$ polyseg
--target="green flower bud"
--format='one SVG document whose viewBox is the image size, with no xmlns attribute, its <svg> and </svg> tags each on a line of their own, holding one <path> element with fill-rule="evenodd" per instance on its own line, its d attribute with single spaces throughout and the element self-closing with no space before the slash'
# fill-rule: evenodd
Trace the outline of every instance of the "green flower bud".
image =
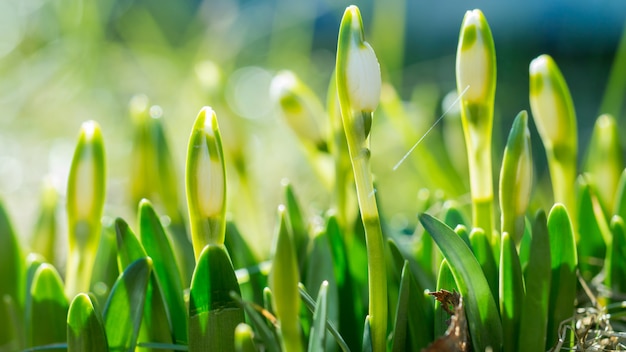
<svg viewBox="0 0 626 352">
<path fill-rule="evenodd" d="M 101 223 L 106 191 L 105 181 L 106 177 L 104 143 L 99 125 L 93 121 L 89 121 L 82 124 L 77 146 L 73 158 L 69 175 L 67 193 L 68 239 L 69 248 L 66 279 L 66 293 L 68 297 L 73 297 L 80 292 L 87 292 L 89 288 L 92 272 L 101 233 Z"/>
<path fill-rule="evenodd" d="M 223 245 L 225 233 L 226 189 L 226 179 L 223 148 L 216 115 L 210 107 L 204 107 L 200 112 L 193 127 L 189 141 L 186 168 L 186 187 L 187 199 L 190 217 L 190 227 L 195 255 L 197 259 L 205 246 L 209 243 Z"/>
<path fill-rule="evenodd" d="M 473 103 L 482 104 L 486 102 L 493 102 L 495 94 L 496 78 L 496 67 L 495 48 L 490 28 L 483 14 L 480 10 L 476 9 L 471 11 L 467 11 L 462 22 L 460 35 L 457 52 L 456 70 L 457 72 L 457 86 L 460 92 L 468 87 L 467 91 L 463 96 L 464 103 Z"/>
<path fill-rule="evenodd" d="M 270 95 L 273 100 L 277 102 L 281 112 L 289 126 L 296 134 L 301 141 L 306 144 L 311 144 L 315 147 L 323 150 L 327 149 L 326 144 L 326 133 L 325 129 L 321 124 L 325 117 L 325 113 L 321 103 L 309 87 L 305 85 L 290 71 L 281 71 L 273 78 L 270 88 Z"/>
<path fill-rule="evenodd" d="M 501 224 L 502 228 L 501 233 L 509 233 L 518 244 L 524 231 L 524 217 L 530 200 L 533 174 L 532 154 L 531 150 L 530 133 L 528 126 L 528 116 L 526 111 L 521 111 L 514 120 L 508 139 L 504 154 L 500 176 L 500 188 Z"/>
<path fill-rule="evenodd" d="M 563 204 L 573 214 L 576 207 L 575 195 L 572 191 L 574 186 L 577 173 L 577 129 L 575 111 L 567 85 L 559 69 L 551 57 L 547 55 L 541 55 L 532 61 L 530 65 L 530 104 L 534 120 L 547 154 L 554 195 L 554 201 Z M 572 216 L 572 221 L 576 224 L 576 219 Z"/>
</svg>

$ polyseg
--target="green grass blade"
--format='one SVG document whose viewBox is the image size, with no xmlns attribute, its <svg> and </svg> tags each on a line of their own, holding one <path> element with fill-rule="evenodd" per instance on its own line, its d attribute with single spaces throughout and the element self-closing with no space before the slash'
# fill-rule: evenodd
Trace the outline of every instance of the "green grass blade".
<svg viewBox="0 0 626 352">
<path fill-rule="evenodd" d="M 447 260 L 443 259 L 440 266 L 438 275 L 436 291 L 445 290 L 452 292 L 454 291 L 459 292 L 458 287 L 456 283 Z M 448 327 L 448 322 L 450 317 L 448 313 L 444 310 L 441 301 L 435 300 L 434 307 L 434 311 L 433 328 L 434 338 L 439 338 L 445 335 L 445 333 Z"/>
<path fill-rule="evenodd" d="M 500 310 L 503 332 L 504 352 L 516 352 L 518 347 L 520 317 L 524 298 L 524 285 L 520 263 L 514 241 L 508 233 L 504 232 L 501 241 L 500 273 L 499 274 L 500 279 L 499 288 L 500 292 L 499 296 Z"/>
<path fill-rule="evenodd" d="M 419 219 L 422 224 L 432 236 L 444 256 L 448 261 L 461 295 L 466 303 L 465 309 L 473 346 L 476 351 L 482 351 L 489 347 L 499 351 L 502 347 L 502 328 L 496 304 L 490 287 L 479 263 L 465 243 L 455 232 L 440 221 L 427 214 L 420 214 Z"/>
<path fill-rule="evenodd" d="M 328 236 L 325 232 L 319 232 L 312 240 L 310 247 L 310 253 L 307 257 L 305 283 L 305 287 L 319 287 L 325 283 L 326 307 L 325 320 L 327 319 L 336 323 L 339 322 L 339 296 L 337 284 L 335 277 L 334 262 Z M 335 345 L 332 337 L 324 338 L 328 347 Z M 315 296 L 316 299 L 319 300 L 319 296 Z"/>
<path fill-rule="evenodd" d="M 578 180 L 578 191 L 579 195 L 578 210 L 579 225 L 578 230 L 579 237 L 577 242 L 577 246 L 579 262 L 578 264 L 582 277 L 586 280 L 590 280 L 602 270 L 602 266 L 597 263 L 604 259 L 607 251 L 607 245 L 610 241 L 611 235 L 611 231 L 596 194 L 596 190 L 593 184 L 588 182 L 588 178 L 583 175 Z"/>
<path fill-rule="evenodd" d="M 300 337 L 300 325 L 298 316 L 300 309 L 300 300 L 298 290 L 299 277 L 295 251 L 292 236 L 289 232 L 286 221 L 287 216 L 285 207 L 281 205 L 279 208 L 279 223 L 277 227 L 272 253 L 272 267 L 269 277 L 269 283 L 272 294 L 272 303 L 279 321 L 283 347 L 285 351 L 294 352 L 302 350 L 302 343 Z"/>
<path fill-rule="evenodd" d="M 394 241 L 389 239 L 388 244 L 391 255 L 390 256 L 393 262 L 392 266 L 395 270 L 400 282 L 400 288 L 399 297 L 404 289 L 408 290 L 408 300 L 403 311 L 408 316 L 407 325 L 407 336 L 408 342 L 407 346 L 412 346 L 411 350 L 419 350 L 427 346 L 429 342 L 433 340 L 433 329 L 431 324 L 423 322 L 433 322 L 433 306 L 429 299 L 424 296 L 425 289 L 422 283 L 416 280 L 415 272 L 422 272 L 415 262 L 412 267 L 411 260 L 403 257 Z M 405 273 L 405 261 L 408 265 Z M 409 285 L 403 289 L 403 284 Z"/>
<path fill-rule="evenodd" d="M 29 293 L 27 294 L 26 311 L 27 343 L 27 347 L 34 347 L 52 344 L 62 343 L 66 341 L 66 322 L 69 305 L 64 293 L 64 287 L 60 276 L 54 267 L 49 264 L 45 263 L 39 265 L 33 276 L 33 280 Z"/>
<path fill-rule="evenodd" d="M 395 318 L 393 324 L 393 334 L 391 344 L 391 351 L 396 352 L 405 351 L 407 347 L 408 308 L 408 304 L 410 291 L 409 276 L 408 261 L 405 260 L 402 271 L 395 314 Z"/>
<path fill-rule="evenodd" d="M 591 138 L 589 142 L 585 158 L 584 171 L 588 177 L 592 180 L 595 185 L 598 198 L 605 212 L 612 211 L 615 205 L 615 198 L 620 176 L 624 168 L 623 155 L 620 138 L 620 132 L 616 120 L 612 115 L 604 114 L 597 118 L 593 130 Z"/>
<path fill-rule="evenodd" d="M 24 260 L 17 236 L 14 231 L 4 206 L 0 200 L 0 276 L 2 280 L 0 287 L 0 300 L 8 296 L 20 312 L 23 308 L 23 292 L 25 283 L 24 279 L 26 274 L 24 264 Z M 0 329 L 0 346 L 6 346 L 10 349 L 17 349 L 19 344 L 18 336 L 14 335 L 13 329 Z M 0 303 L 0 321 L 10 321 L 10 313 L 7 305 Z"/>
<path fill-rule="evenodd" d="M 150 202 L 146 200 L 141 200 L 139 207 L 139 221 L 141 241 L 147 253 L 154 260 L 154 270 L 168 310 L 168 314 L 171 319 L 175 342 L 184 345 L 187 341 L 187 321 L 186 312 L 183 295 L 183 283 L 175 258 L 174 252 L 164 229 L 161 224 L 160 220 Z"/>
<path fill-rule="evenodd" d="M 109 351 L 106 335 L 102 318 L 88 294 L 81 293 L 74 298 L 69 308 L 67 319 L 67 338 L 68 352 L 105 352 Z"/>
<path fill-rule="evenodd" d="M 41 196 L 40 207 L 32 238 L 30 242 L 33 251 L 42 255 L 50 263 L 55 263 L 56 258 L 55 253 L 55 246 L 57 238 L 57 229 L 58 225 L 56 216 L 59 202 L 59 195 L 49 177 L 44 183 Z"/>
<path fill-rule="evenodd" d="M 471 232 L 469 237 L 472 251 L 476 259 L 479 263 L 490 287 L 493 298 L 498 297 L 498 285 L 499 281 L 498 274 L 498 269 L 495 255 L 493 252 L 493 248 L 490 243 L 487 234 L 481 228 L 474 228 Z M 449 259 L 449 264 L 452 265 L 452 264 Z"/>
<path fill-rule="evenodd" d="M 532 352 L 545 350 L 546 342 L 549 300 L 552 268 L 551 270 L 551 265 L 550 242 L 546 216 L 542 210 L 537 215 L 532 227 L 532 238 L 530 246 L 528 261 L 524 274 L 526 289 L 526 294 L 523 303 L 523 308 L 521 313 L 518 347 L 518 352 Z"/>
<path fill-rule="evenodd" d="M 309 337 L 308 352 L 324 352 L 326 345 L 326 325 L 328 309 L 327 300 L 329 285 L 327 281 L 321 283 L 317 298 L 317 302 L 315 308 L 311 332 Z"/>
<path fill-rule="evenodd" d="M 349 352 L 350 349 L 343 337 L 339 332 L 334 323 L 328 320 L 326 322 L 326 328 L 332 335 L 339 346 L 343 352 Z M 314 299 L 310 296 L 303 285 L 299 283 L 299 290 L 300 296 L 303 302 L 307 308 L 310 312 L 315 312 L 316 303 Z"/>
<path fill-rule="evenodd" d="M 133 351 L 136 345 L 143 315 L 147 289 L 153 266 L 152 260 L 148 257 L 138 259 L 126 268 L 117 280 L 111 291 L 110 295 L 103 312 L 106 334 L 108 338 L 109 345 L 112 350 Z"/>
<path fill-rule="evenodd" d="M 224 351 L 231 351 L 235 349 L 234 332 L 238 324 L 244 322 L 244 311 L 231 296 L 230 291 L 235 292 L 239 297 L 240 291 L 231 261 L 224 247 L 220 245 L 208 244 L 200 255 L 192 279 L 189 302 L 189 351 L 205 351 L 209 350 Z"/>
<path fill-rule="evenodd" d="M 342 337 L 347 341 L 348 345 L 354 348 L 359 346 L 362 335 L 359 322 L 361 314 L 357 310 L 362 307 L 360 297 L 357 293 L 357 285 L 354 279 L 350 274 L 350 265 L 348 253 L 344 239 L 344 233 L 339 226 L 338 219 L 334 216 L 329 216 L 326 226 L 326 233 L 329 240 L 332 253 L 334 268 L 334 274 L 337 284 L 339 299 L 339 328 L 343 333 Z"/>
<path fill-rule="evenodd" d="M 622 218 L 618 216 L 614 216 L 611 222 L 611 228 L 613 236 L 612 242 L 609 245 L 605 262 L 605 285 L 609 288 L 611 292 L 618 293 L 626 293 L 626 261 L 623 259 L 626 258 L 626 226 Z M 617 301 L 615 298 L 613 301 Z"/>
<path fill-rule="evenodd" d="M 622 173 L 619 180 L 617 188 L 616 195 L 615 206 L 613 210 L 612 209 L 614 215 L 619 215 L 622 219 L 626 219 L 626 168 Z"/>
<path fill-rule="evenodd" d="M 106 302 L 106 301 L 115 282 L 121 272 L 118 267 L 117 258 L 117 248 L 114 224 L 106 221 L 102 229 L 100 239 L 96 253 L 91 279 L 90 290 L 95 296 L 98 302 Z"/>
<path fill-rule="evenodd" d="M 309 233 L 306 227 L 306 223 L 296 196 L 292 186 L 288 181 L 284 180 L 283 183 L 285 198 L 286 215 L 287 223 L 293 236 L 293 242 L 296 253 L 296 257 L 301 273 L 306 259 L 307 248 L 310 241 Z"/>
<path fill-rule="evenodd" d="M 551 210 L 548 219 L 548 225 L 550 245 L 552 273 L 549 310 L 548 315 L 547 342 L 547 347 L 551 346 L 557 342 L 558 338 L 558 330 L 561 322 L 573 316 L 577 282 L 576 269 L 578 265 L 575 240 L 571 222 L 567 211 L 564 206 L 560 204 L 556 204 Z"/>
<path fill-rule="evenodd" d="M 123 272 L 129 265 L 137 260 L 148 256 L 145 250 L 132 230 L 124 220 L 118 217 L 115 221 L 115 226 L 118 254 L 118 264 L 120 272 Z"/>
<path fill-rule="evenodd" d="M 372 340 L 372 335 L 370 322 L 370 318 L 368 315 L 365 319 L 364 330 L 362 342 L 362 352 L 374 352 L 374 350 Z"/>
</svg>

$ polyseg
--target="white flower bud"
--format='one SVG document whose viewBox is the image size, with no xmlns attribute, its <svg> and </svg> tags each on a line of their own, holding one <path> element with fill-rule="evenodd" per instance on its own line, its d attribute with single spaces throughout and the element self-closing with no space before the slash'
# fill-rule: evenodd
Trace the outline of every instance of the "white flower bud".
<svg viewBox="0 0 626 352">
<path fill-rule="evenodd" d="M 347 71 L 347 85 L 350 101 L 353 109 L 359 111 L 373 112 L 379 104 L 381 92 L 381 76 L 380 67 L 377 58 L 373 49 L 368 42 L 363 41 L 362 43 L 353 43 L 350 47 L 348 54 Z"/>
<path fill-rule="evenodd" d="M 495 53 L 493 41 L 489 27 L 483 14 L 479 9 L 466 12 L 461 28 L 461 32 L 457 52 L 457 86 L 460 91 L 469 86 L 462 99 L 467 102 L 482 102 L 488 99 L 494 95 L 495 87 Z"/>
</svg>

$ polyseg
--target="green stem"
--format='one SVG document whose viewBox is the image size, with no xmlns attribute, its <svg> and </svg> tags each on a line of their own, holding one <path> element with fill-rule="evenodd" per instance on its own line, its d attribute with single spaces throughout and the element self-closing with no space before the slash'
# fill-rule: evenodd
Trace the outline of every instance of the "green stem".
<svg viewBox="0 0 626 352">
<path fill-rule="evenodd" d="M 379 352 L 385 351 L 387 323 L 387 283 L 385 266 L 383 237 L 370 167 L 370 151 L 368 147 L 368 139 L 364 139 L 363 143 L 358 143 L 355 134 L 346 134 L 354 175 L 358 201 L 365 233 L 368 262 L 368 275 L 369 313 L 374 351 Z M 371 112 L 362 112 L 363 115 L 370 114 L 371 119 Z M 353 119 L 362 118 L 357 116 Z"/>
<path fill-rule="evenodd" d="M 554 202 L 563 204 L 568 211 L 574 228 L 577 229 L 577 213 L 576 197 L 574 189 L 577 175 L 575 159 L 567 153 L 559 152 L 555 149 L 547 150 L 548 164 L 554 196 Z"/>
</svg>

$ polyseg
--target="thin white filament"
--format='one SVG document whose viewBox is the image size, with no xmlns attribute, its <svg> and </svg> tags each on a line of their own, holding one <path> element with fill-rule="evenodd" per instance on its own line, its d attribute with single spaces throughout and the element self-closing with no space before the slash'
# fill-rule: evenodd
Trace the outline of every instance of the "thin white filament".
<svg viewBox="0 0 626 352">
<path fill-rule="evenodd" d="M 434 128 L 447 114 L 460 100 L 470 87 L 468 84 L 464 89 L 459 95 L 447 109 L 433 124 L 424 134 L 409 150 L 399 161 L 391 170 L 396 171 L 398 168 L 408 157 L 414 150 L 425 138 Z"/>
</svg>

